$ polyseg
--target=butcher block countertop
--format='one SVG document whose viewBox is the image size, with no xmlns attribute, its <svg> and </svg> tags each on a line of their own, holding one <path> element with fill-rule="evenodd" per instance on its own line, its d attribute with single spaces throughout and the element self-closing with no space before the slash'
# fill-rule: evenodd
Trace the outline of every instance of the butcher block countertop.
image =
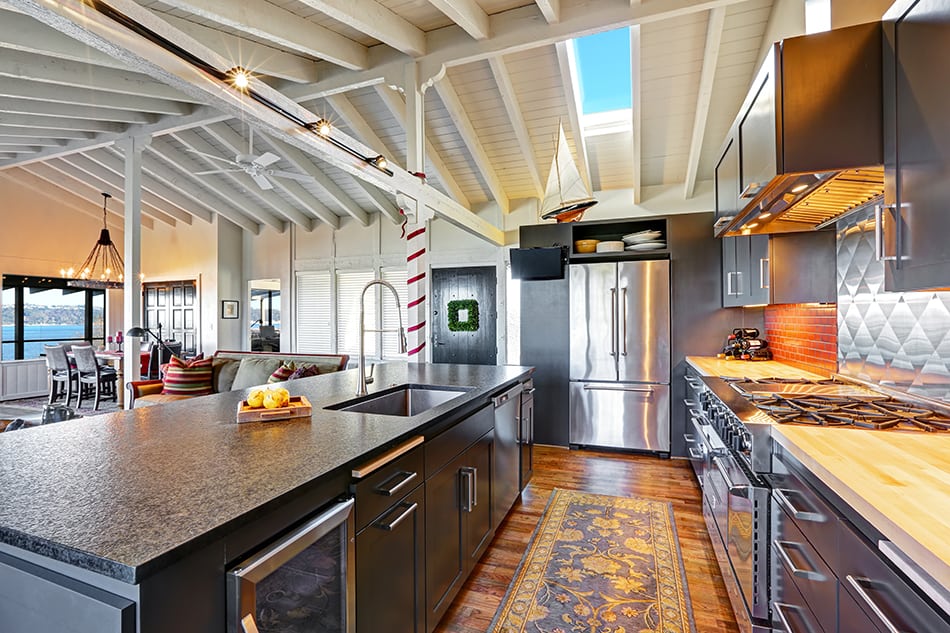
<svg viewBox="0 0 950 633">
<path fill-rule="evenodd" d="M 883 432 L 859 429 L 774 425 L 772 436 L 820 480 L 861 515 L 946 590 L 950 591 L 950 485 L 950 433 L 923 433 Z M 827 378 L 777 361 L 757 361 L 725 360 L 706 357 L 686 357 L 687 362 L 703 375 L 735 377 L 788 377 Z"/>
</svg>

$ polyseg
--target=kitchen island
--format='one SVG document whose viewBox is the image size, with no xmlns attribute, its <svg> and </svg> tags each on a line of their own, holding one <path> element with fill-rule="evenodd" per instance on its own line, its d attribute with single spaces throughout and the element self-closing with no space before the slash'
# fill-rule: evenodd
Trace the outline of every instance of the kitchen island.
<svg viewBox="0 0 950 633">
<path fill-rule="evenodd" d="M 950 433 L 879 431 L 867 429 L 773 424 L 771 438 L 781 449 L 793 457 L 835 496 L 895 546 L 899 554 L 929 576 L 936 591 L 923 590 L 946 611 L 950 612 L 950 606 L 943 597 L 950 594 L 950 547 L 947 540 L 950 527 Z M 728 361 L 713 358 L 687 357 L 687 363 L 701 375 L 737 378 L 763 378 L 768 377 L 823 379 L 829 376 L 806 371 L 775 361 L 760 362 Z"/>
<path fill-rule="evenodd" d="M 284 383 L 293 396 L 306 396 L 313 405 L 313 417 L 281 422 L 236 424 L 234 417 L 246 391 L 224 393 L 0 435 L 0 595 L 25 577 L 41 577 L 44 583 L 122 606 L 117 622 L 133 618 L 136 625 L 121 624 L 115 631 L 224 631 L 225 570 L 228 565 L 349 490 L 352 467 L 417 435 L 429 440 L 490 403 L 491 397 L 529 375 L 526 367 L 394 364 L 379 365 L 369 395 L 403 384 L 436 385 L 460 389 L 458 397 L 417 415 L 402 417 L 323 409 L 353 398 L 358 383 L 355 370 Z M 0 620 L 7 621 L 17 604 L 0 598 Z"/>
</svg>

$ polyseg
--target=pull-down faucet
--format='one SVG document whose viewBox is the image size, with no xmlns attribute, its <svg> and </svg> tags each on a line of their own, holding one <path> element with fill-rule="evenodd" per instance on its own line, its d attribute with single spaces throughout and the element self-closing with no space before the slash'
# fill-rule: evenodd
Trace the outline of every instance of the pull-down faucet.
<svg viewBox="0 0 950 633">
<path fill-rule="evenodd" d="M 362 290 L 360 301 L 359 344 L 359 357 L 358 361 L 359 375 L 357 397 L 367 395 L 367 383 L 372 381 L 372 378 L 367 379 L 365 372 L 365 361 L 364 340 L 366 332 L 382 333 L 397 332 L 398 336 L 399 353 L 405 353 L 407 348 L 405 332 L 402 319 L 401 308 L 398 295 L 394 287 L 388 282 L 378 279 L 374 279 L 367 283 Z M 375 285 L 380 285 L 389 289 L 393 296 L 396 303 L 399 325 L 398 329 L 365 329 L 365 295 L 368 289 Z"/>
</svg>

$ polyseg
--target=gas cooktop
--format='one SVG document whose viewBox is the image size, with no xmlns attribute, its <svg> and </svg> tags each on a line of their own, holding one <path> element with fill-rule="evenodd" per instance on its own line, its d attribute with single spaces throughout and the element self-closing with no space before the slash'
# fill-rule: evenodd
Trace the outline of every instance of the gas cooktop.
<svg viewBox="0 0 950 633">
<path fill-rule="evenodd" d="M 886 429 L 935 432 L 950 431 L 950 417 L 925 406 L 901 401 L 860 386 L 834 379 L 819 381 L 777 378 L 761 379 L 723 379 L 776 422 L 821 426 L 850 426 L 882 430 Z"/>
</svg>

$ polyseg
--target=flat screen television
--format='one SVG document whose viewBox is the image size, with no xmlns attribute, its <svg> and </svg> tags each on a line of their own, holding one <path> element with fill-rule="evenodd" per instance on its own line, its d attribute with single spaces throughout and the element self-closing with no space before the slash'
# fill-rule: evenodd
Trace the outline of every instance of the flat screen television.
<svg viewBox="0 0 950 633">
<path fill-rule="evenodd" d="M 564 269 L 565 255 L 562 247 L 541 247 L 539 248 L 524 248 L 512 249 L 510 254 L 512 278 L 522 280 L 547 280 L 564 278 Z"/>
</svg>

